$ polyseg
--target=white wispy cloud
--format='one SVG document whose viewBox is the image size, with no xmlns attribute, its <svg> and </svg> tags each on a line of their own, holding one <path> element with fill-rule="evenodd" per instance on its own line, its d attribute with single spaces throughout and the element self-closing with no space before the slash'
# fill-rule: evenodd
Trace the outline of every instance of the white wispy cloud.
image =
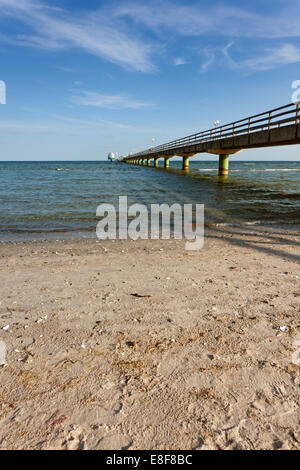
<svg viewBox="0 0 300 470">
<path fill-rule="evenodd" d="M 176 66 L 186 65 L 187 63 L 188 62 L 184 59 L 180 57 L 176 58 L 175 57 L 173 64 L 174 62 L 175 67 Z"/>
<path fill-rule="evenodd" d="M 94 107 L 113 109 L 140 109 L 148 107 L 154 105 L 151 103 L 145 102 L 134 99 L 126 96 L 120 95 L 109 95 L 101 93 L 88 91 L 82 91 L 80 95 L 73 95 L 71 98 L 72 102 L 80 105 Z"/>
<path fill-rule="evenodd" d="M 80 16 L 73 16 L 68 12 L 50 6 L 37 0 L 0 0 L 0 17 L 6 16 L 23 23 L 32 30 L 33 34 L 23 35 L 17 35 L 13 37 L 5 37 L 5 41 L 12 44 L 50 49 L 65 49 L 74 47 L 82 49 L 91 54 L 108 60 L 114 63 L 143 72 L 148 72 L 155 68 L 150 57 L 154 46 L 139 39 L 125 31 L 121 24 L 116 23 L 116 17 L 113 23 L 111 17 L 100 10 Z"/>
<path fill-rule="evenodd" d="M 114 121 L 106 120 L 107 119 L 98 118 L 91 120 L 85 120 L 67 116 L 59 115 L 55 115 L 52 117 L 56 120 L 80 127 L 88 129 L 95 128 L 103 127 L 107 128 L 128 130 L 129 131 L 136 130 L 136 128 L 130 124 L 126 124 Z"/>
<path fill-rule="evenodd" d="M 32 132 L 40 130 L 41 131 L 46 131 L 50 128 L 48 124 L 42 124 L 37 122 L 33 122 L 29 123 L 30 122 L 16 121 L 6 121 L 2 120 L 1 122 L 0 120 L 0 129 L 9 130 L 25 130 L 32 131 Z"/>
<path fill-rule="evenodd" d="M 225 38 L 236 43 L 241 39 L 262 38 L 266 40 L 276 40 L 278 44 L 263 50 L 257 49 L 250 59 L 251 48 L 243 51 L 245 58 L 237 60 L 229 51 L 232 47 L 232 42 L 222 47 L 212 48 L 207 45 L 203 48 L 204 61 L 201 67 L 202 72 L 208 71 L 211 67 L 219 63 L 238 68 L 245 68 L 260 71 L 298 62 L 298 47 L 293 45 L 300 36 L 299 20 L 300 12 L 300 0 L 278 1 L 269 9 L 268 15 L 255 9 L 248 2 L 247 6 L 230 6 L 230 0 L 224 2 L 218 1 L 212 5 L 207 2 L 189 3 L 182 0 L 138 0 L 122 2 L 116 0 L 111 3 L 99 2 L 99 9 L 78 14 L 73 7 L 72 12 L 49 5 L 50 0 L 0 0 L 0 18 L 9 18 L 24 25 L 28 33 L 9 35 L 0 33 L 0 42 L 21 46 L 34 47 L 52 50 L 64 50 L 76 48 L 129 69 L 145 72 L 155 71 L 153 58 L 158 49 L 153 37 L 155 33 L 163 53 L 171 32 L 174 37 L 184 36 L 193 38 L 204 37 L 207 43 L 210 37 L 213 44 L 216 38 Z M 183 65 L 187 62 L 180 55 L 171 62 L 176 66 Z M 151 30 L 151 39 L 145 40 L 145 27 Z"/>
<path fill-rule="evenodd" d="M 206 57 L 206 59 L 201 66 L 201 72 L 205 72 L 208 71 L 215 61 L 215 52 L 212 50 L 208 49 L 204 51 L 203 52 L 203 53 Z"/>
<path fill-rule="evenodd" d="M 116 14 L 120 16 L 126 16 L 151 28 L 158 31 L 169 28 L 176 30 L 179 34 L 187 36 L 200 36 L 210 33 L 232 37 L 250 37 L 273 38 L 300 37 L 299 19 L 300 5 L 298 1 L 294 0 L 287 2 L 282 2 L 280 8 L 271 7 L 268 14 L 259 14 L 247 7 L 233 7 L 220 2 L 212 5 L 195 5 L 170 1 L 153 0 L 152 2 L 126 2 L 118 7 Z"/>
<path fill-rule="evenodd" d="M 199 51 L 200 55 L 204 57 L 204 60 L 199 70 L 203 73 L 208 71 L 212 68 L 217 66 L 224 65 L 224 61 L 228 65 L 235 68 L 237 67 L 235 62 L 232 58 L 229 53 L 229 49 L 233 46 L 234 42 L 231 42 L 224 46 L 208 47 L 204 48 Z"/>
<path fill-rule="evenodd" d="M 66 66 L 56 66 L 55 68 L 58 70 L 68 73 L 74 73 L 77 71 L 74 68 Z"/>
<path fill-rule="evenodd" d="M 222 50 L 221 51 L 222 55 L 229 65 L 233 68 L 237 68 L 237 64 L 235 60 L 231 57 L 229 50 L 234 46 L 234 42 L 232 41 L 220 49 Z"/>
<path fill-rule="evenodd" d="M 132 125 L 108 120 L 102 118 L 98 118 L 91 120 L 78 119 L 73 117 L 58 115 L 52 115 L 49 120 L 42 121 L 6 120 L 0 121 L 0 129 L 9 132 L 20 132 L 28 134 L 33 134 L 37 133 L 45 134 L 52 133 L 65 134 L 63 133 L 72 134 L 76 134 L 80 131 L 89 132 L 100 131 L 100 130 L 108 132 L 112 131 L 116 129 L 133 132 L 144 131 L 144 129 L 136 127 Z"/>
<path fill-rule="evenodd" d="M 280 46 L 276 48 L 267 49 L 263 55 L 250 59 L 240 63 L 239 65 L 255 70 L 260 71 L 273 69 L 281 65 L 287 65 L 296 63 L 300 63 L 300 48 L 292 44 L 287 43 Z"/>
<path fill-rule="evenodd" d="M 152 2 L 134 1 L 120 5 L 116 11 L 116 15 L 129 18 L 137 24 L 141 23 L 159 35 L 168 34 L 168 30 L 176 31 L 177 34 L 183 36 L 211 38 L 212 43 L 218 38 L 226 37 L 230 38 L 230 42 L 224 46 L 206 46 L 202 48 L 201 54 L 205 59 L 200 68 L 200 72 L 206 72 L 215 66 L 226 65 L 232 68 L 260 71 L 271 69 L 281 66 L 299 62 L 299 48 L 291 43 L 291 39 L 300 38 L 299 18 L 300 14 L 300 3 L 296 0 L 292 0 L 288 2 L 278 2 L 270 8 L 268 14 L 255 11 L 251 6 L 243 7 L 230 6 L 229 2 L 217 3 L 213 5 L 198 4 L 189 4 L 177 1 L 167 0 L 153 0 Z M 256 48 L 253 58 L 236 59 L 229 51 L 240 39 L 253 39 L 277 40 L 277 45 L 267 49 Z M 251 51 L 250 47 L 242 53 L 247 57 Z M 281 39 L 285 42 L 278 43 Z"/>
<path fill-rule="evenodd" d="M 200 54 L 206 58 L 200 69 L 201 72 L 206 72 L 213 67 L 223 66 L 225 62 L 230 68 L 248 71 L 264 71 L 274 69 L 280 66 L 298 63 L 300 62 L 300 48 L 290 43 L 281 44 L 275 47 L 264 49 L 259 55 L 244 59 L 235 59 L 229 50 L 234 47 L 234 42 L 231 42 L 225 46 L 208 48 L 200 51 Z"/>
</svg>

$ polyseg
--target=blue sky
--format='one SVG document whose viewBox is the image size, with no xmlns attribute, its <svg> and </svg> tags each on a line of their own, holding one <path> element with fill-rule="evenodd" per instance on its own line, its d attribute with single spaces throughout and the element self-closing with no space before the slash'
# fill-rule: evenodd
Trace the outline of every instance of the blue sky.
<svg viewBox="0 0 300 470">
<path fill-rule="evenodd" d="M 293 81 L 300 80 L 300 2 L 296 0 L 209 1 L 137 0 L 130 1 L 70 0 L 0 0 L 0 80 L 5 81 L 7 88 L 7 100 L 5 105 L 0 105 L 1 160 L 105 160 L 109 150 L 123 154 L 149 148 L 154 137 L 157 144 L 212 127 L 213 121 L 218 120 L 223 124 L 291 102 Z M 235 158 L 256 159 L 300 159 L 300 146 L 293 147 L 250 150 Z M 204 153 L 200 159 L 214 159 Z"/>
</svg>

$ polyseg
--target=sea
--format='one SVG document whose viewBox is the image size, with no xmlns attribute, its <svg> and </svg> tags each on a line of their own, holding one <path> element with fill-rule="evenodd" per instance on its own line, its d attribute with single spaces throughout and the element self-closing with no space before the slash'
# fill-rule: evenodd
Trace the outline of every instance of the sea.
<svg viewBox="0 0 300 470">
<path fill-rule="evenodd" d="M 196 161 L 190 160 L 190 172 L 182 172 L 180 161 L 170 160 L 170 169 L 137 166 L 118 162 L 94 161 L 64 162 L 0 162 L 0 242 L 9 242 L 33 240 L 58 240 L 70 238 L 86 238 L 95 237 L 96 226 L 99 221 L 96 215 L 97 207 L 101 204 L 113 204 L 118 211 L 119 196 L 127 196 L 129 205 L 134 203 L 145 204 L 150 209 L 150 204 L 205 204 L 205 222 L 207 226 L 238 225 L 267 225 L 279 226 L 296 231 L 300 228 L 300 162 L 231 161 L 229 177 L 218 177 L 218 161 Z"/>
</svg>

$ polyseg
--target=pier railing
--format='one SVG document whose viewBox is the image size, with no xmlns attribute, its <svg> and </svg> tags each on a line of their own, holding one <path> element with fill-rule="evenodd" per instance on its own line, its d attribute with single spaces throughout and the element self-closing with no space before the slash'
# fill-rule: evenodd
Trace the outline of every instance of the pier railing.
<svg viewBox="0 0 300 470">
<path fill-rule="evenodd" d="M 292 124 L 300 124 L 300 103 L 294 104 L 292 103 L 285 106 L 273 109 L 264 113 L 259 114 L 225 125 L 213 128 L 205 131 L 199 132 L 177 140 L 151 148 L 127 157 L 128 158 L 147 156 L 155 154 L 163 154 L 167 151 L 175 151 L 182 148 L 209 142 L 214 142 L 218 140 L 230 138 L 246 134 L 251 134 L 256 132 L 269 130 Z"/>
</svg>

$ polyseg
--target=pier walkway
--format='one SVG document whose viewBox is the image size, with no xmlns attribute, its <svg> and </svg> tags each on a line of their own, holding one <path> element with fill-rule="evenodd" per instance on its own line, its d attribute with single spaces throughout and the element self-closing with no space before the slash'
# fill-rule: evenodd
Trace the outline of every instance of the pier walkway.
<svg viewBox="0 0 300 470">
<path fill-rule="evenodd" d="M 219 155 L 219 175 L 227 175 L 229 170 L 229 156 L 240 152 L 244 149 L 291 145 L 300 144 L 300 103 L 294 104 L 293 103 L 228 124 L 197 133 L 174 141 L 141 151 L 140 152 L 123 157 L 118 161 L 135 164 L 151 166 L 151 159 L 155 167 L 158 167 L 158 159 L 164 159 L 164 168 L 169 168 L 171 158 L 177 156 L 182 157 L 183 161 L 182 169 L 186 171 L 189 169 L 189 158 L 200 153 L 207 153 Z"/>
</svg>

